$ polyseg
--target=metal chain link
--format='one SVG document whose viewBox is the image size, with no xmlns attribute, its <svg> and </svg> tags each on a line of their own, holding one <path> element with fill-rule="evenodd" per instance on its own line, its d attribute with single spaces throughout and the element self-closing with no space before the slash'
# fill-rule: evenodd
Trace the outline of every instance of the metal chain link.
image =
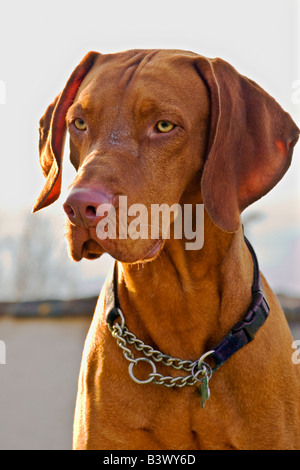
<svg viewBox="0 0 300 470">
<path fill-rule="evenodd" d="M 198 361 L 192 361 L 184 360 L 164 354 L 141 341 L 126 327 L 124 317 L 120 309 L 117 309 L 121 319 L 121 325 L 116 322 L 109 328 L 113 337 L 117 340 L 117 344 L 121 349 L 125 358 L 130 362 L 128 370 L 130 376 L 136 383 L 143 384 L 151 382 L 158 385 L 163 385 L 166 387 L 175 387 L 194 386 L 197 382 L 201 382 L 205 376 L 209 380 L 212 374 L 212 370 L 210 366 L 204 362 L 205 358 L 214 351 L 206 352 Z M 187 372 L 192 372 L 188 375 L 175 377 L 169 376 L 164 376 L 156 371 L 156 367 L 152 359 L 156 362 L 161 363 L 165 366 L 171 367 L 177 370 L 183 370 Z M 142 361 L 146 362 L 152 366 L 152 373 L 149 372 L 147 380 L 140 380 L 135 377 L 133 373 L 133 367 Z M 135 358 L 134 354 L 127 346 L 127 344 L 132 345 L 139 351 L 143 353 L 145 357 Z"/>
</svg>

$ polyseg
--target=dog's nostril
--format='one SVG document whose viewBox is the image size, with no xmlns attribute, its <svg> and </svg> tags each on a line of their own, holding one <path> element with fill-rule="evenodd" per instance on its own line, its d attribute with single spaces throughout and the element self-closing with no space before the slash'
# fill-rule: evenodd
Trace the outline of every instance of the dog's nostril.
<svg viewBox="0 0 300 470">
<path fill-rule="evenodd" d="M 65 212 L 68 216 L 73 217 L 75 216 L 75 213 L 72 207 L 68 204 L 64 204 L 64 206 L 63 207 Z"/>
<path fill-rule="evenodd" d="M 94 206 L 90 205 L 86 207 L 85 214 L 88 217 L 95 217 L 96 215 L 96 208 Z"/>
</svg>

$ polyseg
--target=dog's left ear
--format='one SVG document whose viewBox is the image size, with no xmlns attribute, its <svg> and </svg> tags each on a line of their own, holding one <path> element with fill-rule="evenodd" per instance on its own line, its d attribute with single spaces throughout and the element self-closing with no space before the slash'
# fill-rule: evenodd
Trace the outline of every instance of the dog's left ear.
<svg viewBox="0 0 300 470">
<path fill-rule="evenodd" d="M 228 63 L 220 59 L 212 60 L 199 56 L 195 63 L 198 72 L 208 88 L 211 104 L 210 131 L 207 156 L 204 164 L 201 182 L 201 188 L 204 205 L 209 215 L 216 225 L 225 231 L 234 232 L 240 227 L 240 213 L 249 205 L 263 196 L 275 186 L 286 172 L 291 162 L 292 153 L 299 136 L 299 130 L 289 115 L 280 107 L 278 103 L 253 81 L 241 75 Z"/>
<path fill-rule="evenodd" d="M 66 113 L 73 102 L 80 86 L 84 79 L 95 63 L 100 54 L 96 52 L 89 52 L 75 69 L 66 84 L 63 90 L 49 106 L 39 123 L 39 153 L 40 163 L 43 173 L 46 178 L 46 181 L 41 193 L 35 203 L 33 213 L 51 204 L 59 197 L 61 189 L 61 171 L 63 150 L 66 132 Z"/>
</svg>

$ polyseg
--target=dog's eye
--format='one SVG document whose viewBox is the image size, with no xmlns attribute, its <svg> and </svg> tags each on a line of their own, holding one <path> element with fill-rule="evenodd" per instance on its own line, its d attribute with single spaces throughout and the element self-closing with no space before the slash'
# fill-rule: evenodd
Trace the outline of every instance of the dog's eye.
<svg viewBox="0 0 300 470">
<path fill-rule="evenodd" d="M 158 132 L 165 133 L 169 132 L 174 129 L 175 126 L 176 125 L 168 121 L 162 120 L 160 121 L 158 121 L 156 125 L 156 128 Z"/>
<path fill-rule="evenodd" d="M 76 120 L 75 118 L 74 124 L 77 129 L 81 131 L 85 131 L 87 128 L 87 127 L 83 119 L 79 118 L 77 118 Z"/>
</svg>

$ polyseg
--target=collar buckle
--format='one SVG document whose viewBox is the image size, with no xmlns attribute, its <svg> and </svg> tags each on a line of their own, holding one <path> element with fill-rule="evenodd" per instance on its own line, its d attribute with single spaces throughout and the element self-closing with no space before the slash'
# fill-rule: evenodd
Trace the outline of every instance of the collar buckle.
<svg viewBox="0 0 300 470">
<path fill-rule="evenodd" d="M 244 331 L 248 339 L 248 342 L 251 342 L 254 338 L 256 334 L 259 329 L 264 323 L 268 315 L 269 311 L 269 307 L 267 302 L 262 291 L 256 291 L 253 296 L 253 301 L 251 306 L 244 319 L 236 324 L 231 330 L 233 334 L 234 334 L 242 330 Z"/>
</svg>

